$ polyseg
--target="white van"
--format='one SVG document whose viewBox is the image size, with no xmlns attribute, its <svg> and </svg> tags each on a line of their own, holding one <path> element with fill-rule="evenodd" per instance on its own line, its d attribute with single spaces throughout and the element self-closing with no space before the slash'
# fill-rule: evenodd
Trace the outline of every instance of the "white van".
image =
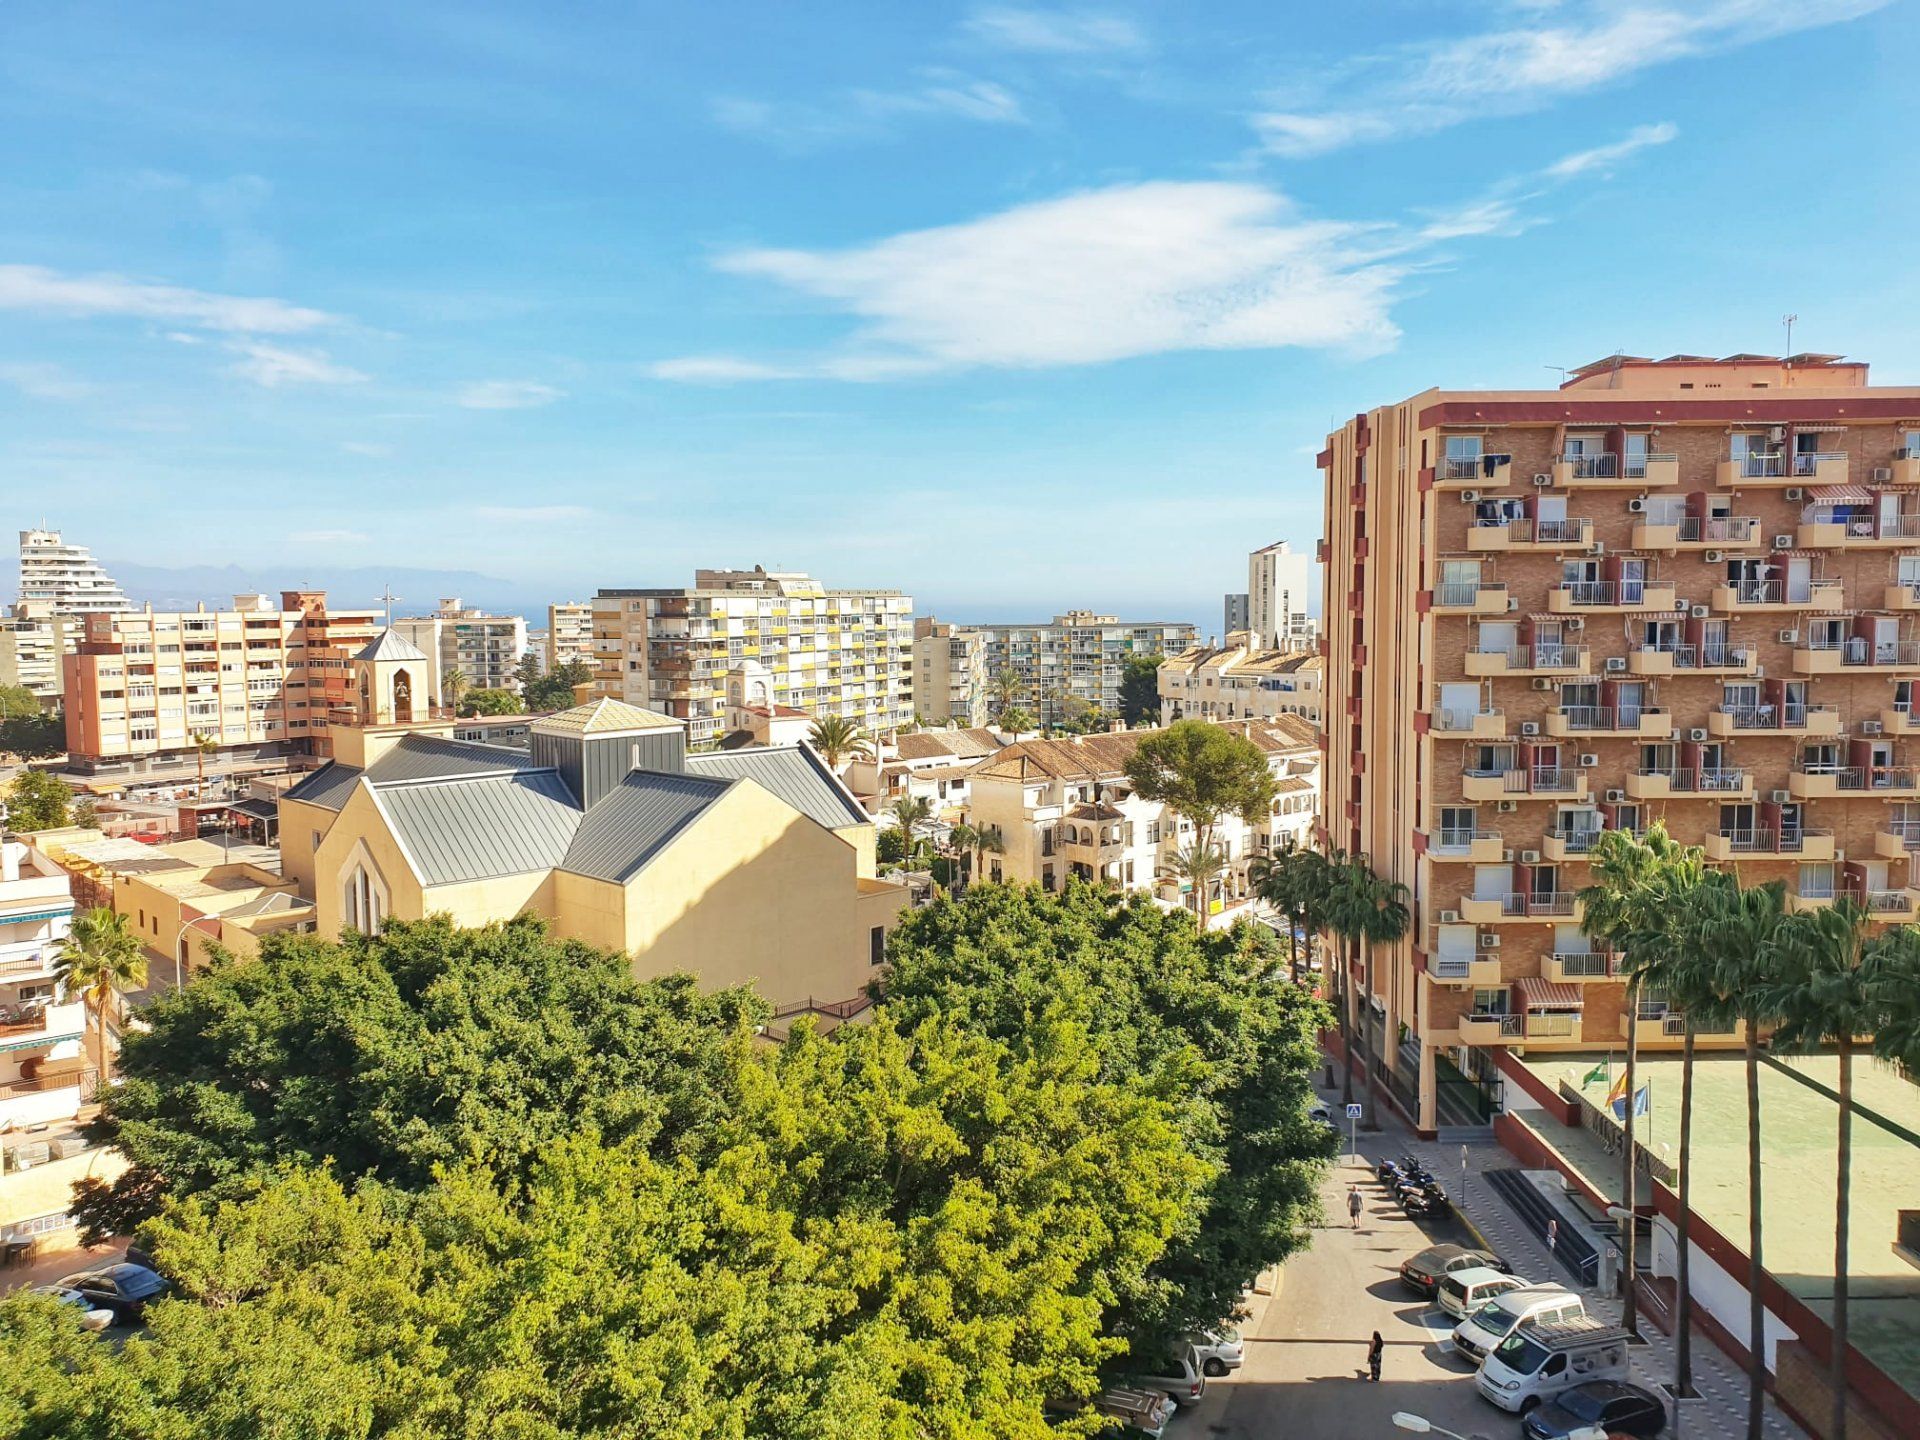
<svg viewBox="0 0 1920 1440">
<path fill-rule="evenodd" d="M 1487 1301 L 1495 1296 L 1530 1287 L 1529 1281 L 1486 1267 L 1471 1267 L 1450 1273 L 1442 1278 L 1437 1286 L 1436 1295 L 1440 1308 L 1457 1320 L 1462 1320 L 1475 1312 Z"/>
<path fill-rule="evenodd" d="M 1482 1397 L 1509 1412 L 1525 1414 L 1568 1388 L 1589 1380 L 1626 1379 L 1629 1369 L 1627 1334 L 1624 1330 L 1589 1317 L 1550 1326 L 1529 1322 L 1518 1327 L 1485 1358 L 1475 1380 Z"/>
<path fill-rule="evenodd" d="M 1585 1317 L 1583 1298 L 1556 1286 L 1543 1286 L 1512 1290 L 1489 1299 L 1455 1327 L 1452 1337 L 1457 1350 L 1478 1362 L 1522 1324 L 1531 1320 L 1547 1326 Z"/>
</svg>

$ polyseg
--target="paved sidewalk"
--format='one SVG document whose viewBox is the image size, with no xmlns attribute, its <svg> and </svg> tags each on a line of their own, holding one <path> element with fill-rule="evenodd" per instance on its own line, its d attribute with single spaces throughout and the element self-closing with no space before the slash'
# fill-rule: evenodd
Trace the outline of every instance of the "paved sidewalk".
<svg viewBox="0 0 1920 1440">
<path fill-rule="evenodd" d="M 1442 1178 L 1450 1197 L 1462 1202 L 1467 1217 L 1519 1275 L 1572 1287 L 1564 1270 L 1552 1263 L 1544 1244 L 1488 1186 L 1483 1173 L 1490 1169 L 1518 1168 L 1518 1161 L 1493 1140 L 1466 1142 L 1468 1191 L 1460 1196 L 1462 1142 L 1420 1142 L 1383 1111 L 1383 1129 L 1360 1135 L 1361 1154 L 1376 1160 L 1411 1153 Z M 1746 1373 L 1696 1327 L 1692 1347 L 1693 1382 L 1699 1397 L 1684 1404 L 1679 1426 L 1669 1433 L 1687 1440 L 1744 1440 L 1747 1397 Z M 1648 1344 L 1634 1349 L 1634 1380 L 1656 1390 L 1674 1376 L 1674 1341 L 1643 1316 L 1639 1327 Z M 1805 1432 L 1768 1397 L 1766 1405 L 1766 1434 L 1774 1440 L 1806 1440 Z M 1581 1288 L 1589 1312 L 1617 1324 L 1624 1308 L 1618 1298 Z"/>
</svg>

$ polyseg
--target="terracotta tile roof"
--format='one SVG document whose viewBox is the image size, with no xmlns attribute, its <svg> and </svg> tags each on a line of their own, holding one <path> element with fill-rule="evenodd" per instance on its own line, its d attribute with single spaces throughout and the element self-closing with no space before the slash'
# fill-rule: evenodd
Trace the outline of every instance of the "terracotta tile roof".
<svg viewBox="0 0 1920 1440">
<path fill-rule="evenodd" d="M 896 742 L 898 758 L 902 760 L 921 760 L 947 757 L 962 758 L 982 758 L 993 755 L 1001 749 L 998 739 L 990 728 L 924 730 L 900 735 Z"/>
<path fill-rule="evenodd" d="M 1066 812 L 1066 818 L 1091 821 L 1117 821 L 1125 818 L 1122 811 L 1106 803 L 1090 804 L 1083 803 L 1076 806 Z"/>
</svg>

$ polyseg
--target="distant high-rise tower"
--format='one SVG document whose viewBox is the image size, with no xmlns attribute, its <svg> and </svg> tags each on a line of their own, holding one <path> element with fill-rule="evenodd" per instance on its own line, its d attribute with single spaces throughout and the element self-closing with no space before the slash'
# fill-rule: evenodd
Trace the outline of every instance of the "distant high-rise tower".
<svg viewBox="0 0 1920 1440">
<path fill-rule="evenodd" d="M 59 531 L 33 529 L 20 531 L 20 601 L 45 601 L 55 614 L 76 616 L 121 612 L 133 609 L 132 602 L 92 556 L 88 548 L 65 543 Z"/>
<path fill-rule="evenodd" d="M 1313 643 L 1314 627 L 1308 613 L 1308 603 L 1314 589 L 1314 563 L 1309 556 L 1294 553 L 1289 543 L 1282 541 L 1253 552 L 1249 561 L 1249 603 L 1248 626 L 1260 648 L 1291 649 Z"/>
</svg>

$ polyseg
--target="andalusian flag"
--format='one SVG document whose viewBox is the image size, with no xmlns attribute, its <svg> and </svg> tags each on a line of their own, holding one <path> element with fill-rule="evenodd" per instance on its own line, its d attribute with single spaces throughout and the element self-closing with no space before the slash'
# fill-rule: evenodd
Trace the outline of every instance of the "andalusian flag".
<svg viewBox="0 0 1920 1440">
<path fill-rule="evenodd" d="M 1584 1076 L 1581 1082 L 1582 1089 L 1596 1082 L 1605 1083 L 1609 1077 L 1609 1059 L 1604 1059 Z"/>
</svg>

